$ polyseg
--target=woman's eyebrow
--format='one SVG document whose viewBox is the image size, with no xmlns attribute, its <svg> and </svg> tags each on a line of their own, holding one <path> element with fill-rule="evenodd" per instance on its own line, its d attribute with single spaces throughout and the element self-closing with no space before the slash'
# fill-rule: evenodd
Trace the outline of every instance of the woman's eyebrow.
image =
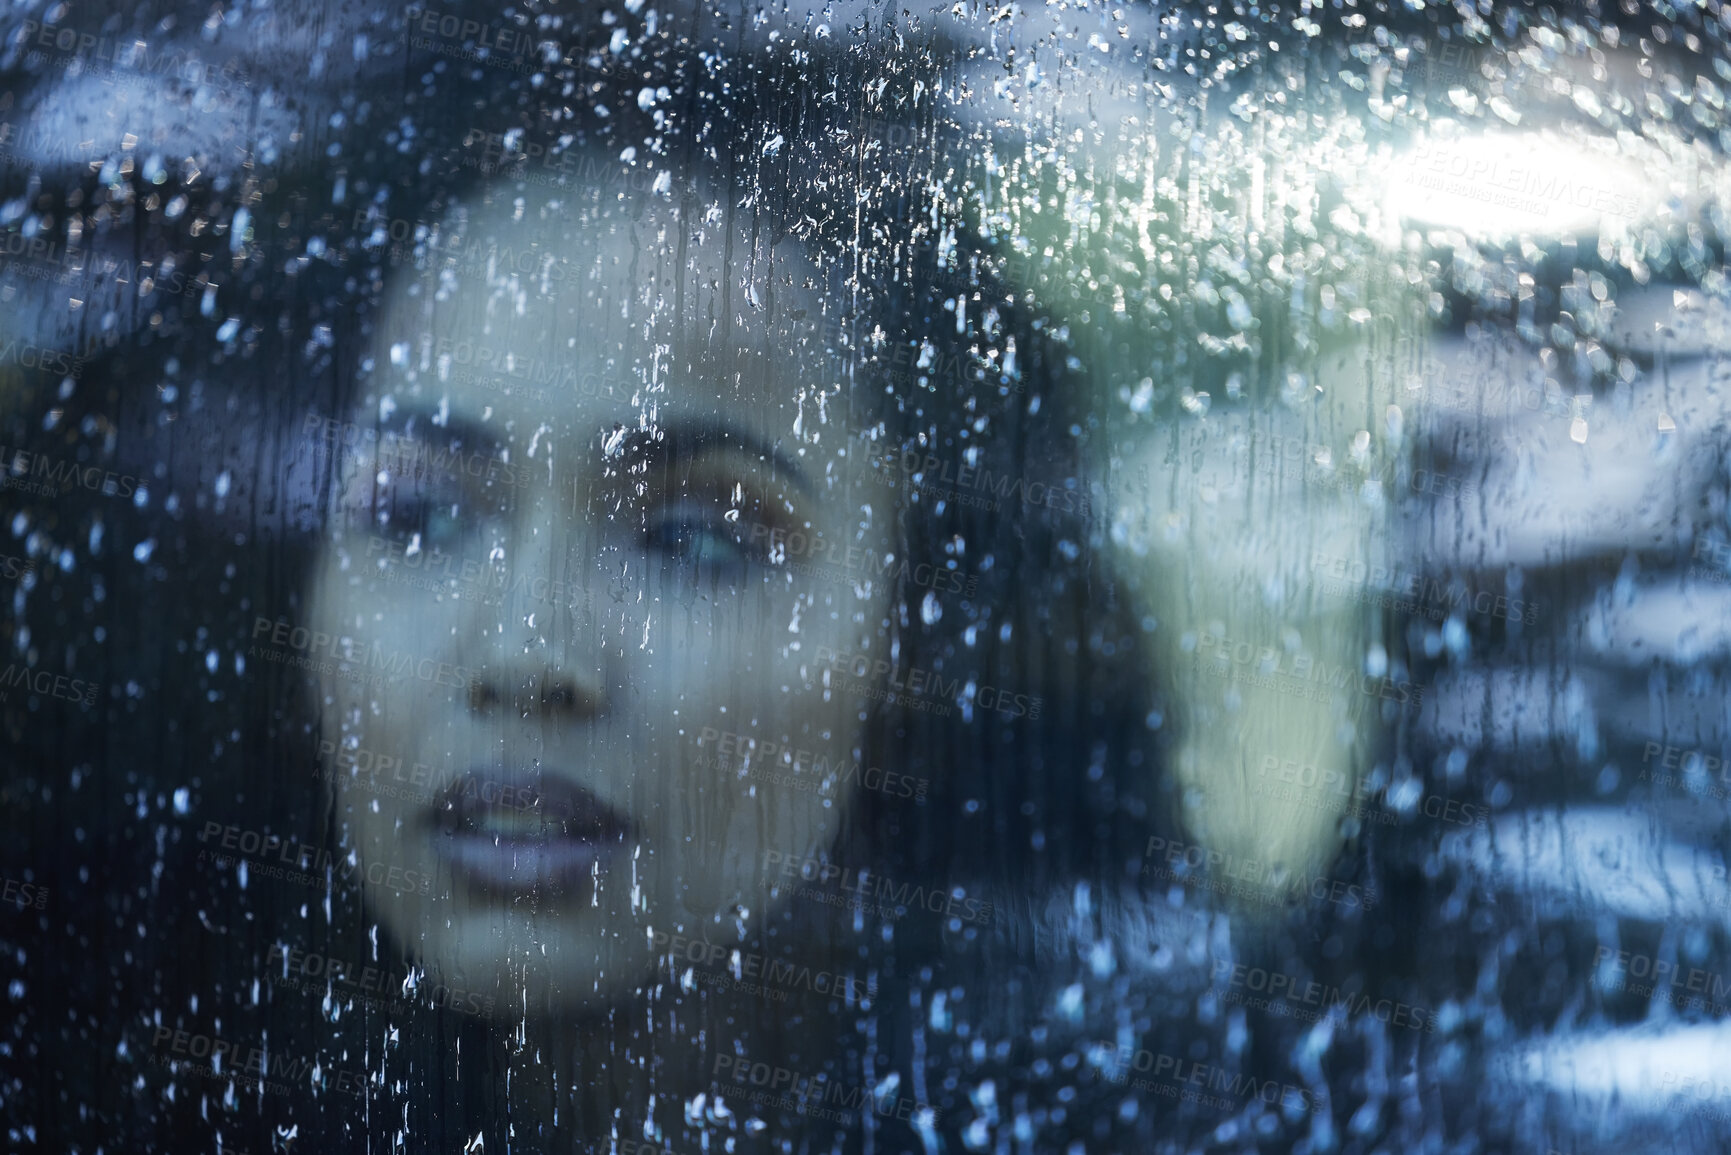
<svg viewBox="0 0 1731 1155">
<path fill-rule="evenodd" d="M 436 422 L 437 409 L 417 405 L 404 407 L 387 422 L 382 424 L 381 432 L 400 437 L 412 437 L 430 444 L 455 445 L 468 449 L 496 453 L 506 444 L 496 433 L 480 423 L 455 415 L 447 415 L 442 422 Z"/>
<path fill-rule="evenodd" d="M 715 422 L 665 423 L 655 430 L 634 433 L 627 440 L 627 453 L 640 458 L 659 452 L 670 459 L 680 458 L 691 459 L 706 453 L 728 450 L 771 462 L 778 476 L 785 476 L 796 488 L 809 495 L 813 492 L 810 479 L 791 458 L 770 443 L 735 425 Z"/>
</svg>

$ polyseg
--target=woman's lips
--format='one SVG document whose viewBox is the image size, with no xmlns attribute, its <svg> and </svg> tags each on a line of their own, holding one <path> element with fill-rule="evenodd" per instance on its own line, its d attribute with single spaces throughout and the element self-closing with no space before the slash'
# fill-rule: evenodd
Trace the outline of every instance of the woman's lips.
<svg viewBox="0 0 1731 1155">
<path fill-rule="evenodd" d="M 562 887 L 589 879 L 598 864 L 624 847 L 632 835 L 630 822 L 587 789 L 545 773 L 519 777 L 472 772 L 459 778 L 445 793 L 436 816 L 436 854 L 457 873 L 489 888 L 510 892 Z"/>
</svg>

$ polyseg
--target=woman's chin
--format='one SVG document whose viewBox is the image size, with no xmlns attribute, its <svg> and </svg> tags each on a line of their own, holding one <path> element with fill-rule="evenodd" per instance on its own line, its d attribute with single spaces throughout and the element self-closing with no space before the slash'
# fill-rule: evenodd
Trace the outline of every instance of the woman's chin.
<svg viewBox="0 0 1731 1155">
<path fill-rule="evenodd" d="M 653 977 L 653 959 L 645 942 L 620 940 L 597 916 L 589 919 L 593 926 L 550 926 L 548 918 L 501 918 L 496 910 L 463 915 L 447 910 L 435 925 L 416 918 L 414 926 L 391 925 L 398 921 L 385 914 L 380 921 L 404 943 L 406 954 L 437 983 L 490 997 L 498 1015 L 515 1018 L 527 1011 L 547 1010 L 565 1013 L 614 1007 L 641 992 Z"/>
</svg>

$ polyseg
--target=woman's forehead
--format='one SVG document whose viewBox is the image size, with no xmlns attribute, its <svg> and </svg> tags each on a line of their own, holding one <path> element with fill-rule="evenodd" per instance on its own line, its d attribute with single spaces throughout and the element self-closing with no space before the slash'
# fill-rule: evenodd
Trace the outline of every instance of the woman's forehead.
<svg viewBox="0 0 1731 1155">
<path fill-rule="evenodd" d="M 624 191 L 610 196 L 540 199 L 500 195 L 450 206 L 441 220 L 435 250 L 463 253 L 462 267 L 485 284 L 513 271 L 558 284 L 631 284 L 647 292 L 680 278 L 700 280 L 728 275 L 740 281 L 773 278 L 811 288 L 819 283 L 820 248 L 789 234 L 778 222 L 724 187 L 700 185 L 683 196 Z M 540 259 L 523 260 L 524 252 Z"/>
<path fill-rule="evenodd" d="M 621 205 L 548 221 L 507 203 L 449 213 L 456 234 L 498 246 L 490 267 L 435 272 L 396 287 L 385 321 L 386 392 L 406 407 L 457 412 L 507 441 L 542 435 L 588 438 L 614 428 L 740 426 L 767 440 L 787 434 L 803 412 L 814 414 L 839 387 L 847 369 L 834 350 L 835 325 L 826 323 L 819 268 L 800 244 L 788 238 L 769 251 L 723 221 L 688 235 L 671 205 L 649 206 L 635 217 Z M 541 259 L 524 263 L 513 256 L 532 247 Z"/>
<path fill-rule="evenodd" d="M 427 343 L 435 363 L 432 371 L 407 380 L 389 394 L 400 409 L 420 412 L 446 426 L 457 418 L 501 443 L 528 442 L 538 437 L 587 442 L 614 433 L 676 428 L 741 427 L 769 440 L 792 436 L 801 414 L 812 415 L 821 400 L 811 382 L 793 372 L 790 363 L 743 352 L 729 359 L 727 367 L 695 357 L 605 356 L 606 350 L 587 349 L 552 354 L 556 362 L 533 357 L 514 360 L 488 347 L 468 348 L 458 339 L 441 338 Z M 492 368 L 461 364 L 485 356 L 492 358 Z"/>
</svg>

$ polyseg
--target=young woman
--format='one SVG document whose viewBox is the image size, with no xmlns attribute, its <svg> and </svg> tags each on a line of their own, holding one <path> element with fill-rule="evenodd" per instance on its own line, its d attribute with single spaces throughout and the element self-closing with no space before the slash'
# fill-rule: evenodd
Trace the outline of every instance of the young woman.
<svg viewBox="0 0 1731 1155">
<path fill-rule="evenodd" d="M 825 861 L 864 778 L 881 790 L 887 775 L 859 765 L 864 719 L 891 679 L 885 623 L 894 589 L 884 565 L 900 554 L 902 489 L 859 433 L 847 364 L 834 353 L 834 275 L 796 242 L 758 240 L 721 190 L 673 201 L 624 188 L 546 207 L 500 194 L 451 210 L 437 227 L 492 262 L 451 277 L 437 269 L 393 285 L 377 331 L 373 377 L 337 429 L 345 434 L 331 536 L 313 576 L 309 626 L 336 641 L 323 690 L 321 744 L 335 755 L 340 843 L 365 862 L 367 910 L 437 983 L 486 994 L 507 1018 L 571 1023 L 577 1076 L 593 1094 L 573 1121 L 660 1140 L 720 1060 L 810 1053 L 790 1043 L 753 1045 L 716 1008 L 869 1007 L 869 985 L 815 943 L 784 953 L 767 937 L 785 864 Z M 377 791 L 363 765 L 408 765 L 423 789 L 403 799 Z M 657 1115 L 654 1090 L 681 1063 L 670 1114 Z M 702 1048 L 688 1051 L 686 1013 L 709 1023 Z M 432 882 L 406 886 L 390 865 Z M 540 253 L 522 273 L 510 253 Z M 829 1030 L 820 1008 L 802 1029 Z"/>
<path fill-rule="evenodd" d="M 169 720 L 163 767 L 212 761 L 173 801 L 166 846 L 200 899 L 177 905 L 175 989 L 140 989 L 127 1052 L 183 1063 L 176 1031 L 269 1054 L 267 1072 L 296 1068 L 290 1094 L 237 1095 L 177 1066 L 148 1074 L 184 1133 L 258 1151 L 278 1132 L 337 1149 L 366 1142 L 561 1150 L 769 1148 L 920 1150 L 979 1130 L 1051 1140 L 1100 1120 L 1142 1139 L 1164 1112 L 1121 1109 L 1140 1036 L 1161 1025 L 1198 1042 L 1187 1005 L 1217 943 L 1189 905 L 1153 932 L 1128 902 L 1164 803 L 1154 759 L 1131 763 L 1134 633 L 1102 611 L 1111 584 L 1082 550 L 1093 492 L 1073 463 L 1062 375 L 1027 316 L 973 256 L 883 238 L 926 236 L 918 197 L 873 204 L 865 254 L 803 226 L 820 206 L 766 179 L 651 175 L 581 181 L 539 200 L 505 181 L 422 211 L 394 202 L 382 230 L 423 234 L 418 272 L 377 259 L 383 304 L 369 303 L 361 249 L 298 269 L 295 296 L 273 282 L 232 342 L 296 407 L 286 492 L 310 476 L 329 490 L 314 512 L 282 504 L 283 521 L 314 525 L 305 582 L 275 551 L 194 525 L 162 547 L 230 571 L 175 623 L 115 621 L 113 628 L 239 639 L 199 681 L 196 740 L 152 697 L 138 711 Z M 1082 1063 L 1104 1043 L 1126 1048 L 1121 1062 Z M 768 156 L 751 140 L 728 155 Z"/>
<path fill-rule="evenodd" d="M 1002 939 L 1029 956 L 1056 900 L 1071 922 L 1078 865 L 1123 875 L 1158 807 L 1073 764 L 1073 739 L 1036 757 L 1016 733 L 1077 733 L 1089 720 L 1055 688 L 1082 664 L 1057 656 L 1084 621 L 1080 582 L 1062 592 L 1070 610 L 1011 595 L 1011 583 L 1056 574 L 1058 508 L 1089 502 L 1060 457 L 1019 450 L 1025 385 L 964 348 L 1015 340 L 1007 306 L 988 333 L 956 325 L 956 308 L 983 314 L 925 257 L 914 279 L 841 292 L 842 271 L 818 244 L 778 234 L 770 211 L 739 212 L 737 191 L 695 180 L 678 198 L 621 183 L 552 202 L 486 191 L 444 213 L 427 248 L 462 256 L 391 285 L 372 340 L 371 369 L 347 411 L 314 431 L 335 461 L 329 534 L 313 570 L 304 628 L 323 643 L 318 734 L 335 810 L 335 841 L 387 943 L 438 987 L 473 995 L 546 1052 L 511 1061 L 512 1095 L 548 1134 L 592 1144 L 609 1135 L 694 1150 L 706 1128 L 766 1146 L 794 1134 L 842 1147 L 955 1130 L 972 1110 L 955 1087 L 925 1082 L 916 1007 L 951 945 Z M 1045 364 L 1022 330 L 1022 373 L 1038 383 Z M 994 1013 L 981 982 L 954 1014 Z M 1091 841 L 1118 802 L 1126 830 Z M 1001 414 L 994 439 L 955 440 Z"/>
<path fill-rule="evenodd" d="M 1062 431 L 1080 394 L 1032 319 L 982 261 L 928 244 L 893 260 L 786 229 L 810 209 L 793 192 L 748 198 L 725 178 L 679 173 L 587 187 L 560 199 L 486 190 L 445 211 L 425 244 L 441 260 L 389 286 L 356 399 L 317 434 L 336 457 L 329 534 L 313 570 L 305 627 L 329 641 L 317 731 L 335 787 L 337 845 L 358 865 L 369 920 L 436 985 L 483 995 L 512 1034 L 534 1042 L 510 1060 L 511 1102 L 530 1105 L 535 1130 L 592 1144 L 608 1134 L 695 1150 L 706 1127 L 752 1143 L 905 1149 L 1014 1121 L 971 1098 L 956 1071 L 1024 1096 L 1055 1095 L 1106 1027 L 1115 1048 L 1165 1032 L 1202 1056 L 1221 1052 L 1178 1008 L 1199 993 L 1223 941 L 1210 942 L 1206 899 L 1151 905 L 1144 858 L 1171 805 L 1146 730 L 1136 634 L 1085 544 L 1096 500 Z M 913 197 L 873 209 L 877 227 L 917 235 Z M 1084 979 L 1095 1016 L 1059 1009 L 1061 992 Z M 1097 982 L 1108 954 L 1119 956 L 1117 986 Z M 1090 1093 L 1124 1094 L 1089 1066 Z"/>
</svg>

